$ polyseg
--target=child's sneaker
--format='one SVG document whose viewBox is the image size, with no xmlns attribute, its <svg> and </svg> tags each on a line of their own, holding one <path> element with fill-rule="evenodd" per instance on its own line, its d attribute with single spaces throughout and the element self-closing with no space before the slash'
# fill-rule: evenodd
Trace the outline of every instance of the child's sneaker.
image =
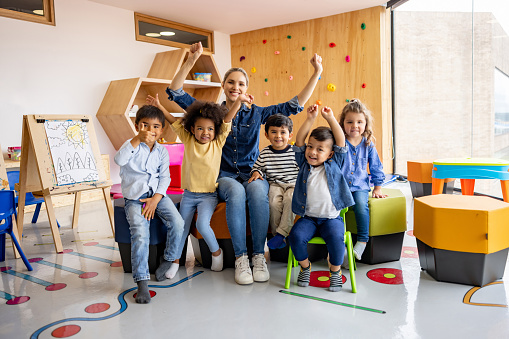
<svg viewBox="0 0 509 339">
<path fill-rule="evenodd" d="M 223 267 L 223 252 L 220 248 L 221 253 L 217 256 L 212 256 L 212 260 L 211 269 L 213 271 L 222 271 Z"/>
<path fill-rule="evenodd" d="M 265 282 L 269 280 L 270 276 L 266 263 L 265 259 L 264 254 L 255 254 L 257 255 L 253 255 L 252 259 L 253 267 L 253 277 L 254 281 L 259 282 Z"/>
<path fill-rule="evenodd" d="M 343 281 L 342 280 L 342 273 L 341 268 L 340 270 L 335 272 L 331 271 L 330 272 L 330 282 L 329 291 L 333 292 L 337 292 L 341 290 L 342 288 Z"/>
<path fill-rule="evenodd" d="M 301 269 L 299 273 L 297 282 L 298 286 L 305 287 L 309 286 L 310 280 L 311 267 L 311 263 L 308 264 L 310 265 L 306 268 L 303 268 L 301 265 Z"/>
<path fill-rule="evenodd" d="M 235 282 L 240 285 L 251 284 L 253 283 L 253 278 L 251 270 L 249 265 L 249 261 L 247 255 L 243 255 L 237 258 L 236 257 L 235 266 Z"/>
<path fill-rule="evenodd" d="M 275 250 L 276 249 L 281 249 L 285 247 L 286 246 L 285 237 L 282 235 L 278 233 L 274 236 L 274 237 L 267 241 L 267 246 L 271 249 Z"/>
</svg>

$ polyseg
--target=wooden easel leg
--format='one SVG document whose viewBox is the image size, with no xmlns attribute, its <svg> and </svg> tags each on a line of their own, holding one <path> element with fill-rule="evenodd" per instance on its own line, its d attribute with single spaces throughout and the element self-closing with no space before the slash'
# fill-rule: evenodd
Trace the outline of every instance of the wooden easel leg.
<svg viewBox="0 0 509 339">
<path fill-rule="evenodd" d="M 81 196 L 81 191 L 77 191 L 76 193 L 75 191 L 75 197 L 72 222 L 72 226 L 73 230 L 76 226 L 77 228 L 79 213 Z"/>
<path fill-rule="evenodd" d="M 445 179 L 432 178 L 432 195 L 441 194 L 442 194 L 443 190 L 443 186 L 445 181 Z"/>
<path fill-rule="evenodd" d="M 16 234 L 18 241 L 21 245 L 22 241 L 22 239 L 24 216 L 24 211 L 26 195 L 26 191 L 24 191 L 22 187 L 18 198 L 17 224 L 19 226 L 17 227 L 18 231 Z"/>
<path fill-rule="evenodd" d="M 107 188 L 103 188 L 103 193 L 109 218 L 110 219 L 110 223 L 112 230 L 113 235 L 115 235 L 114 218 L 114 213 L 112 204 L 110 196 L 110 187 L 105 187 Z"/>
<path fill-rule="evenodd" d="M 56 252 L 58 253 L 62 253 L 63 251 L 63 247 L 60 236 L 59 231 L 56 220 L 53 206 L 51 196 L 45 194 L 44 199 L 45 201 L 48 218 L 50 225 L 54 242 Z"/>
<path fill-rule="evenodd" d="M 14 215 L 12 215 L 12 227 L 14 235 L 17 237 L 20 247 L 22 246 L 21 241 L 19 238 L 18 233 L 17 224 Z M 15 245 L 14 246 L 14 241 L 10 240 L 12 241 L 12 245 L 14 252 L 14 257 L 17 259 L 21 257 Z"/>
</svg>

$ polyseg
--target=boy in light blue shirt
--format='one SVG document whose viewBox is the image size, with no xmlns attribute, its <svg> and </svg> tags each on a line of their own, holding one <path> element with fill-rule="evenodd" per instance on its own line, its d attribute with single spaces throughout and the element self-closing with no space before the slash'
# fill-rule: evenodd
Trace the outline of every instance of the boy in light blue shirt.
<svg viewBox="0 0 509 339">
<path fill-rule="evenodd" d="M 120 166 L 121 187 L 125 202 L 125 208 L 126 216 L 130 226 L 131 240 L 131 257 L 133 277 L 138 286 L 138 290 L 136 298 L 136 303 L 149 303 L 151 299 L 148 284 L 150 277 L 148 262 L 150 234 L 149 228 L 151 219 L 157 214 L 167 228 L 167 237 L 163 260 L 156 271 L 156 279 L 160 281 L 165 279 L 165 274 L 177 256 L 178 245 L 182 236 L 184 224 L 183 220 L 171 199 L 166 196 L 166 191 L 170 183 L 169 164 L 169 156 L 167 150 L 156 141 L 161 137 L 165 121 L 163 112 L 155 106 L 147 105 L 139 109 L 136 116 L 135 125 L 138 135 L 124 143 L 115 156 L 115 163 Z"/>
</svg>

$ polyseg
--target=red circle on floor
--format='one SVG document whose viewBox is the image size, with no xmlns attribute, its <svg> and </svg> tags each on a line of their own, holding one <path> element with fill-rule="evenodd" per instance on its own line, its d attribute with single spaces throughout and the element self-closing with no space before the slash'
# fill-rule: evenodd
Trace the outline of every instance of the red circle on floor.
<svg viewBox="0 0 509 339">
<path fill-rule="evenodd" d="M 43 258 L 30 258 L 32 259 L 28 259 L 28 260 L 30 263 L 37 262 L 43 260 Z"/>
<path fill-rule="evenodd" d="M 156 292 L 151 290 L 149 290 L 149 292 L 152 299 L 156 294 Z M 137 294 L 136 292 L 133 296 L 133 298 L 136 298 Z"/>
<path fill-rule="evenodd" d="M 2 267 L 0 268 L 0 272 L 3 272 L 11 269 L 13 267 L 7 266 L 6 267 Z"/>
<path fill-rule="evenodd" d="M 113 263 L 109 265 L 112 267 L 120 267 L 122 266 L 122 262 L 120 261 L 116 262 Z"/>
<path fill-rule="evenodd" d="M 48 291 L 55 291 L 60 290 L 66 287 L 66 284 L 64 283 L 58 283 L 50 285 L 45 288 Z"/>
<path fill-rule="evenodd" d="M 98 303 L 87 306 L 85 309 L 85 312 L 90 313 L 100 313 L 105 311 L 109 309 L 110 307 L 110 305 L 106 303 Z"/>
<path fill-rule="evenodd" d="M 401 257 L 404 258 L 418 258 L 418 249 L 415 247 L 411 247 L 403 246 L 402 249 Z"/>
<path fill-rule="evenodd" d="M 328 288 L 330 285 L 329 276 L 330 278 L 330 272 L 328 271 L 312 271 L 310 275 L 310 286 L 324 288 Z M 342 280 L 343 284 L 346 282 L 346 278 L 343 274 L 342 276 Z"/>
<path fill-rule="evenodd" d="M 413 231 L 414 230 L 410 230 L 406 232 L 408 236 L 409 235 L 410 236 L 414 236 Z"/>
<path fill-rule="evenodd" d="M 367 277 L 372 280 L 379 283 L 388 284 L 403 284 L 403 278 L 401 269 L 385 268 L 380 268 L 378 269 L 374 269 L 367 272 Z"/>
<path fill-rule="evenodd" d="M 54 330 L 51 334 L 53 337 L 60 338 L 66 338 L 74 335 L 81 331 L 81 327 L 77 325 L 65 325 Z"/>
<path fill-rule="evenodd" d="M 16 297 L 11 299 L 6 302 L 7 305 L 16 305 L 24 303 L 31 299 L 27 296 L 19 296 L 21 297 Z"/>
<path fill-rule="evenodd" d="M 92 278 L 98 275 L 98 273 L 96 272 L 86 272 L 84 273 L 79 275 L 79 278 L 85 279 Z"/>
<path fill-rule="evenodd" d="M 74 251 L 71 249 L 64 249 L 62 253 L 69 253 Z"/>
<path fill-rule="evenodd" d="M 98 242 L 87 242 L 89 243 L 85 243 L 84 246 L 94 246 L 98 244 Z"/>
</svg>

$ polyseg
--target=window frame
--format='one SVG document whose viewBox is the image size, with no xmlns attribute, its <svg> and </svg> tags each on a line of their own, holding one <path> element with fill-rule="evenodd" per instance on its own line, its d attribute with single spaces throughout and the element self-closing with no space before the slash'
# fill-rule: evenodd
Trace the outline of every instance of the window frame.
<svg viewBox="0 0 509 339">
<path fill-rule="evenodd" d="M 20 12 L 15 11 L 2 8 L 0 8 L 0 16 L 21 20 L 49 25 L 56 26 L 55 20 L 54 7 L 54 0 L 42 0 L 43 4 L 44 17 L 36 14 L 32 14 Z"/>
<path fill-rule="evenodd" d="M 145 42 L 158 44 L 172 47 L 183 48 L 187 48 L 191 46 L 188 44 L 165 40 L 160 39 L 153 37 L 148 37 L 144 35 L 139 34 L 139 23 L 140 21 L 165 27 L 202 35 L 207 36 L 208 42 L 209 47 L 203 47 L 204 51 L 209 51 L 210 53 L 214 53 L 214 32 L 212 31 L 175 22 L 150 16 L 134 12 L 135 24 L 135 32 L 136 40 Z"/>
</svg>

